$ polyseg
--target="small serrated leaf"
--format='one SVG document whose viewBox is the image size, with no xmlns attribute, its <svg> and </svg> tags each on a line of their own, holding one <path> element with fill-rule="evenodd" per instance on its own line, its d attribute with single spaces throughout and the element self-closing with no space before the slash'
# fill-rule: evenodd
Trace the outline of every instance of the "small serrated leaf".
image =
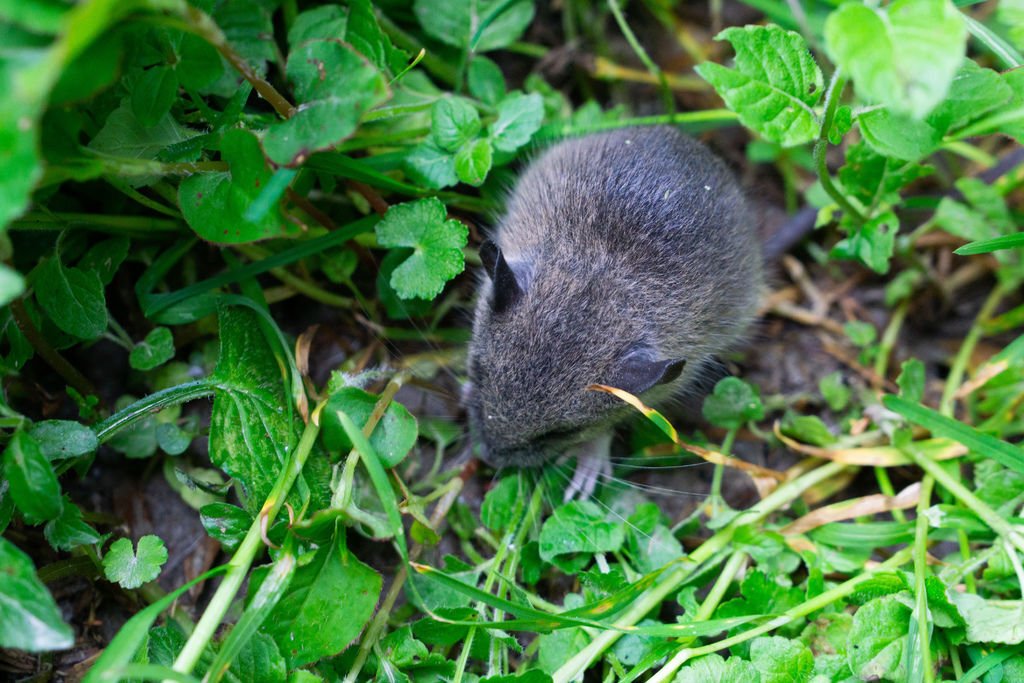
<svg viewBox="0 0 1024 683">
<path fill-rule="evenodd" d="M 146 535 L 139 539 L 137 552 L 134 552 L 131 541 L 125 537 L 113 542 L 102 560 L 105 575 L 108 580 L 117 583 L 126 589 L 133 589 L 157 578 L 161 568 L 168 558 L 167 551 L 162 540 L 154 535 Z"/>
<path fill-rule="evenodd" d="M 385 247 L 410 247 L 414 251 L 394 271 L 391 278 L 391 285 L 402 298 L 432 298 L 440 292 L 446 282 L 461 272 L 465 266 L 462 248 L 467 244 L 468 230 L 461 222 L 446 218 L 445 206 L 435 197 L 392 206 L 376 227 L 378 242 Z"/>
</svg>

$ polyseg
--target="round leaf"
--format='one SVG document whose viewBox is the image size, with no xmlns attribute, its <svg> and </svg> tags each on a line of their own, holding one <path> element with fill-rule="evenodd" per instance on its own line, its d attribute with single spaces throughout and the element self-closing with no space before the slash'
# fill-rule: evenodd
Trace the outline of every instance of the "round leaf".
<svg viewBox="0 0 1024 683">
<path fill-rule="evenodd" d="M 323 444 L 332 452 L 347 452 L 353 447 L 336 416 L 339 410 L 347 414 L 357 426 L 366 424 L 379 398 L 356 387 L 345 387 L 331 396 L 323 412 L 322 425 Z M 399 403 L 391 401 L 369 439 L 386 467 L 393 467 L 403 460 L 415 444 L 418 432 L 416 419 Z"/>
</svg>

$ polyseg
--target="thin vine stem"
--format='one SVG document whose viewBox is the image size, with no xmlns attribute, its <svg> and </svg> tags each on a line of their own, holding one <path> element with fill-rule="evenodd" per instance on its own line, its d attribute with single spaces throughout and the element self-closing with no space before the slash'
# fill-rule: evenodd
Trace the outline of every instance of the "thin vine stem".
<svg viewBox="0 0 1024 683">
<path fill-rule="evenodd" d="M 864 223 L 866 219 L 849 201 L 834 184 L 827 166 L 827 151 L 829 143 L 829 132 L 832 126 L 839 101 L 847 79 L 842 74 L 838 68 L 833 75 L 826 92 L 823 117 L 819 136 L 814 148 L 814 159 L 818 176 L 823 188 L 838 206 L 858 224 Z"/>
<path fill-rule="evenodd" d="M 640 60 L 648 70 L 658 81 L 666 110 L 671 114 L 675 113 L 675 101 L 667 79 L 664 73 L 650 57 L 638 40 L 627 22 L 619 4 L 619 0 L 608 0 L 608 6 L 625 39 Z"/>
</svg>

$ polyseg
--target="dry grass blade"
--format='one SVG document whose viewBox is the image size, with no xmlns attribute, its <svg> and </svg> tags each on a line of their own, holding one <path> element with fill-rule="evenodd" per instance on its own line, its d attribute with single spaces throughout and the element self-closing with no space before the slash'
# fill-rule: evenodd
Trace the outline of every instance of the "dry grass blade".
<svg viewBox="0 0 1024 683">
<path fill-rule="evenodd" d="M 887 512 L 898 509 L 907 509 L 917 505 L 920 493 L 920 482 L 915 482 L 894 496 L 879 494 L 870 495 L 843 501 L 817 509 L 799 518 L 782 529 L 781 533 L 785 535 L 801 534 L 828 523 Z"/>
<path fill-rule="evenodd" d="M 875 446 L 851 448 L 823 448 L 801 443 L 783 434 L 777 421 L 773 428 L 774 433 L 785 445 L 802 454 L 851 465 L 881 467 L 892 467 L 914 464 L 898 449 L 891 446 Z M 934 438 L 917 442 L 917 447 L 926 450 L 933 460 L 949 460 L 965 455 L 968 448 L 950 439 Z"/>
</svg>

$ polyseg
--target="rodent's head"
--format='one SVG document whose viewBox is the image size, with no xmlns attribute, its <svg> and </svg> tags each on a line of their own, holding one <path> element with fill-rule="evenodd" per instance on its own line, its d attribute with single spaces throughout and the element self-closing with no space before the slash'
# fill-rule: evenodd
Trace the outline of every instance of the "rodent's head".
<svg viewBox="0 0 1024 683">
<path fill-rule="evenodd" d="M 473 441 L 481 446 L 481 457 L 494 467 L 534 467 L 558 457 L 630 413 L 629 408 L 610 396 L 586 389 L 592 383 L 608 384 L 638 394 L 678 378 L 685 361 L 661 358 L 657 350 L 647 341 L 636 321 L 644 319 L 631 303 L 632 286 L 610 287 L 609 282 L 617 277 L 613 263 L 607 264 L 607 278 L 582 280 L 550 266 L 535 272 L 531 263 L 506 259 L 498 247 L 487 241 L 480 252 L 486 272 L 475 314 L 474 335 L 468 358 L 469 383 L 465 399 Z M 557 262 L 571 263 L 573 259 L 553 259 Z"/>
</svg>

